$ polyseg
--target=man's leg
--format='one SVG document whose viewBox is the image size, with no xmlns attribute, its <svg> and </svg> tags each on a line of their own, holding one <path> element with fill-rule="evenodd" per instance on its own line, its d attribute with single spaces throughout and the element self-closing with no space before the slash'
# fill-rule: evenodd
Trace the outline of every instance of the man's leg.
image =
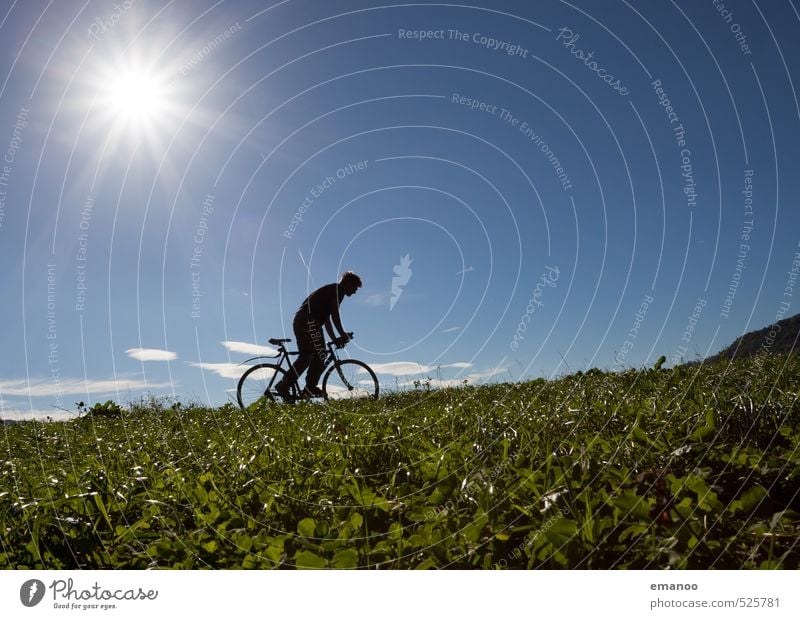
<svg viewBox="0 0 800 619">
<path fill-rule="evenodd" d="M 285 377 L 275 385 L 277 393 L 287 392 L 292 384 L 298 383 L 298 391 L 299 389 L 299 379 L 308 366 L 314 354 L 314 345 L 309 330 L 309 324 L 316 324 L 313 320 L 309 321 L 308 317 L 296 315 L 293 322 L 293 328 L 299 353 L 295 361 L 288 369 Z"/>
<path fill-rule="evenodd" d="M 309 336 L 314 349 L 309 359 L 308 372 L 306 378 L 306 388 L 314 395 L 321 395 L 317 384 L 324 369 L 324 363 L 327 357 L 327 350 L 325 346 L 325 342 L 321 327 L 315 322 L 313 327 L 309 328 Z"/>
<path fill-rule="evenodd" d="M 276 389 L 280 390 L 285 382 L 287 388 L 293 384 L 298 383 L 300 377 L 305 371 L 313 354 L 313 352 L 301 350 L 293 363 L 287 371 L 285 378 L 280 381 L 276 385 Z"/>
</svg>

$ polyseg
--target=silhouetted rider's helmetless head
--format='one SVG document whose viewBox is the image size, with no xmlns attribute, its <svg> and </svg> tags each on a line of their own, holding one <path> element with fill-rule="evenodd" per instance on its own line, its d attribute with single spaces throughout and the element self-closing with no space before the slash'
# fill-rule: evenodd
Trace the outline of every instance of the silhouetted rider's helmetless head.
<svg viewBox="0 0 800 619">
<path fill-rule="evenodd" d="M 349 296 L 353 295 L 363 284 L 362 279 L 357 275 L 351 271 L 347 271 L 342 276 L 339 284 L 343 289 L 346 295 Z"/>
</svg>

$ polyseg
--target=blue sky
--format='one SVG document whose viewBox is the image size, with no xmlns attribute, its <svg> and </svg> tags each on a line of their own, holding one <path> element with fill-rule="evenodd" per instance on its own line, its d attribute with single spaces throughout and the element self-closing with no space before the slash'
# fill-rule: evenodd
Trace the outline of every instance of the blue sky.
<svg viewBox="0 0 800 619">
<path fill-rule="evenodd" d="M 344 325 L 357 334 L 347 353 L 373 364 L 389 387 L 430 375 L 436 383 L 550 377 L 590 367 L 617 369 L 651 364 L 663 353 L 671 363 L 717 352 L 740 334 L 797 313 L 800 303 L 794 292 L 800 246 L 797 173 L 800 109 L 796 92 L 800 17 L 794 2 L 489 2 L 383 4 L 365 0 L 165 3 L 142 0 L 51 3 L 25 0 L 0 7 L 0 240 L 3 353 L 0 357 L 0 417 L 20 418 L 75 410 L 75 402 L 132 401 L 149 394 L 218 405 L 228 400 L 244 359 L 267 350 L 268 337 L 291 336 L 291 315 L 308 292 L 351 269 L 362 276 L 365 287 L 341 306 Z"/>
</svg>

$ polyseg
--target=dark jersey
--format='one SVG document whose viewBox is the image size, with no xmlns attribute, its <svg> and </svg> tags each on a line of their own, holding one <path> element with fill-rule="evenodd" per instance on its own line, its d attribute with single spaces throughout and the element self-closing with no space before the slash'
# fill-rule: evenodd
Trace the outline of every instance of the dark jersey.
<svg viewBox="0 0 800 619">
<path fill-rule="evenodd" d="M 322 326 L 332 315 L 337 315 L 339 311 L 339 306 L 345 295 L 344 289 L 339 287 L 338 283 L 333 283 L 321 287 L 315 291 L 305 299 L 299 308 L 296 314 L 309 315 Z"/>
</svg>

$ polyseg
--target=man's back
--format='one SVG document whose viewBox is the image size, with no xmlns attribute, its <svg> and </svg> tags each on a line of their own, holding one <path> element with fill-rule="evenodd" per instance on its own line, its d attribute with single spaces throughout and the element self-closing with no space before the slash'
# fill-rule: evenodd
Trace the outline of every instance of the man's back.
<svg viewBox="0 0 800 619">
<path fill-rule="evenodd" d="M 298 309 L 296 313 L 309 315 L 320 324 L 324 324 L 331 315 L 337 313 L 340 304 L 344 296 L 345 292 L 337 283 L 332 283 L 321 287 L 310 294 L 303 302 Z"/>
</svg>

